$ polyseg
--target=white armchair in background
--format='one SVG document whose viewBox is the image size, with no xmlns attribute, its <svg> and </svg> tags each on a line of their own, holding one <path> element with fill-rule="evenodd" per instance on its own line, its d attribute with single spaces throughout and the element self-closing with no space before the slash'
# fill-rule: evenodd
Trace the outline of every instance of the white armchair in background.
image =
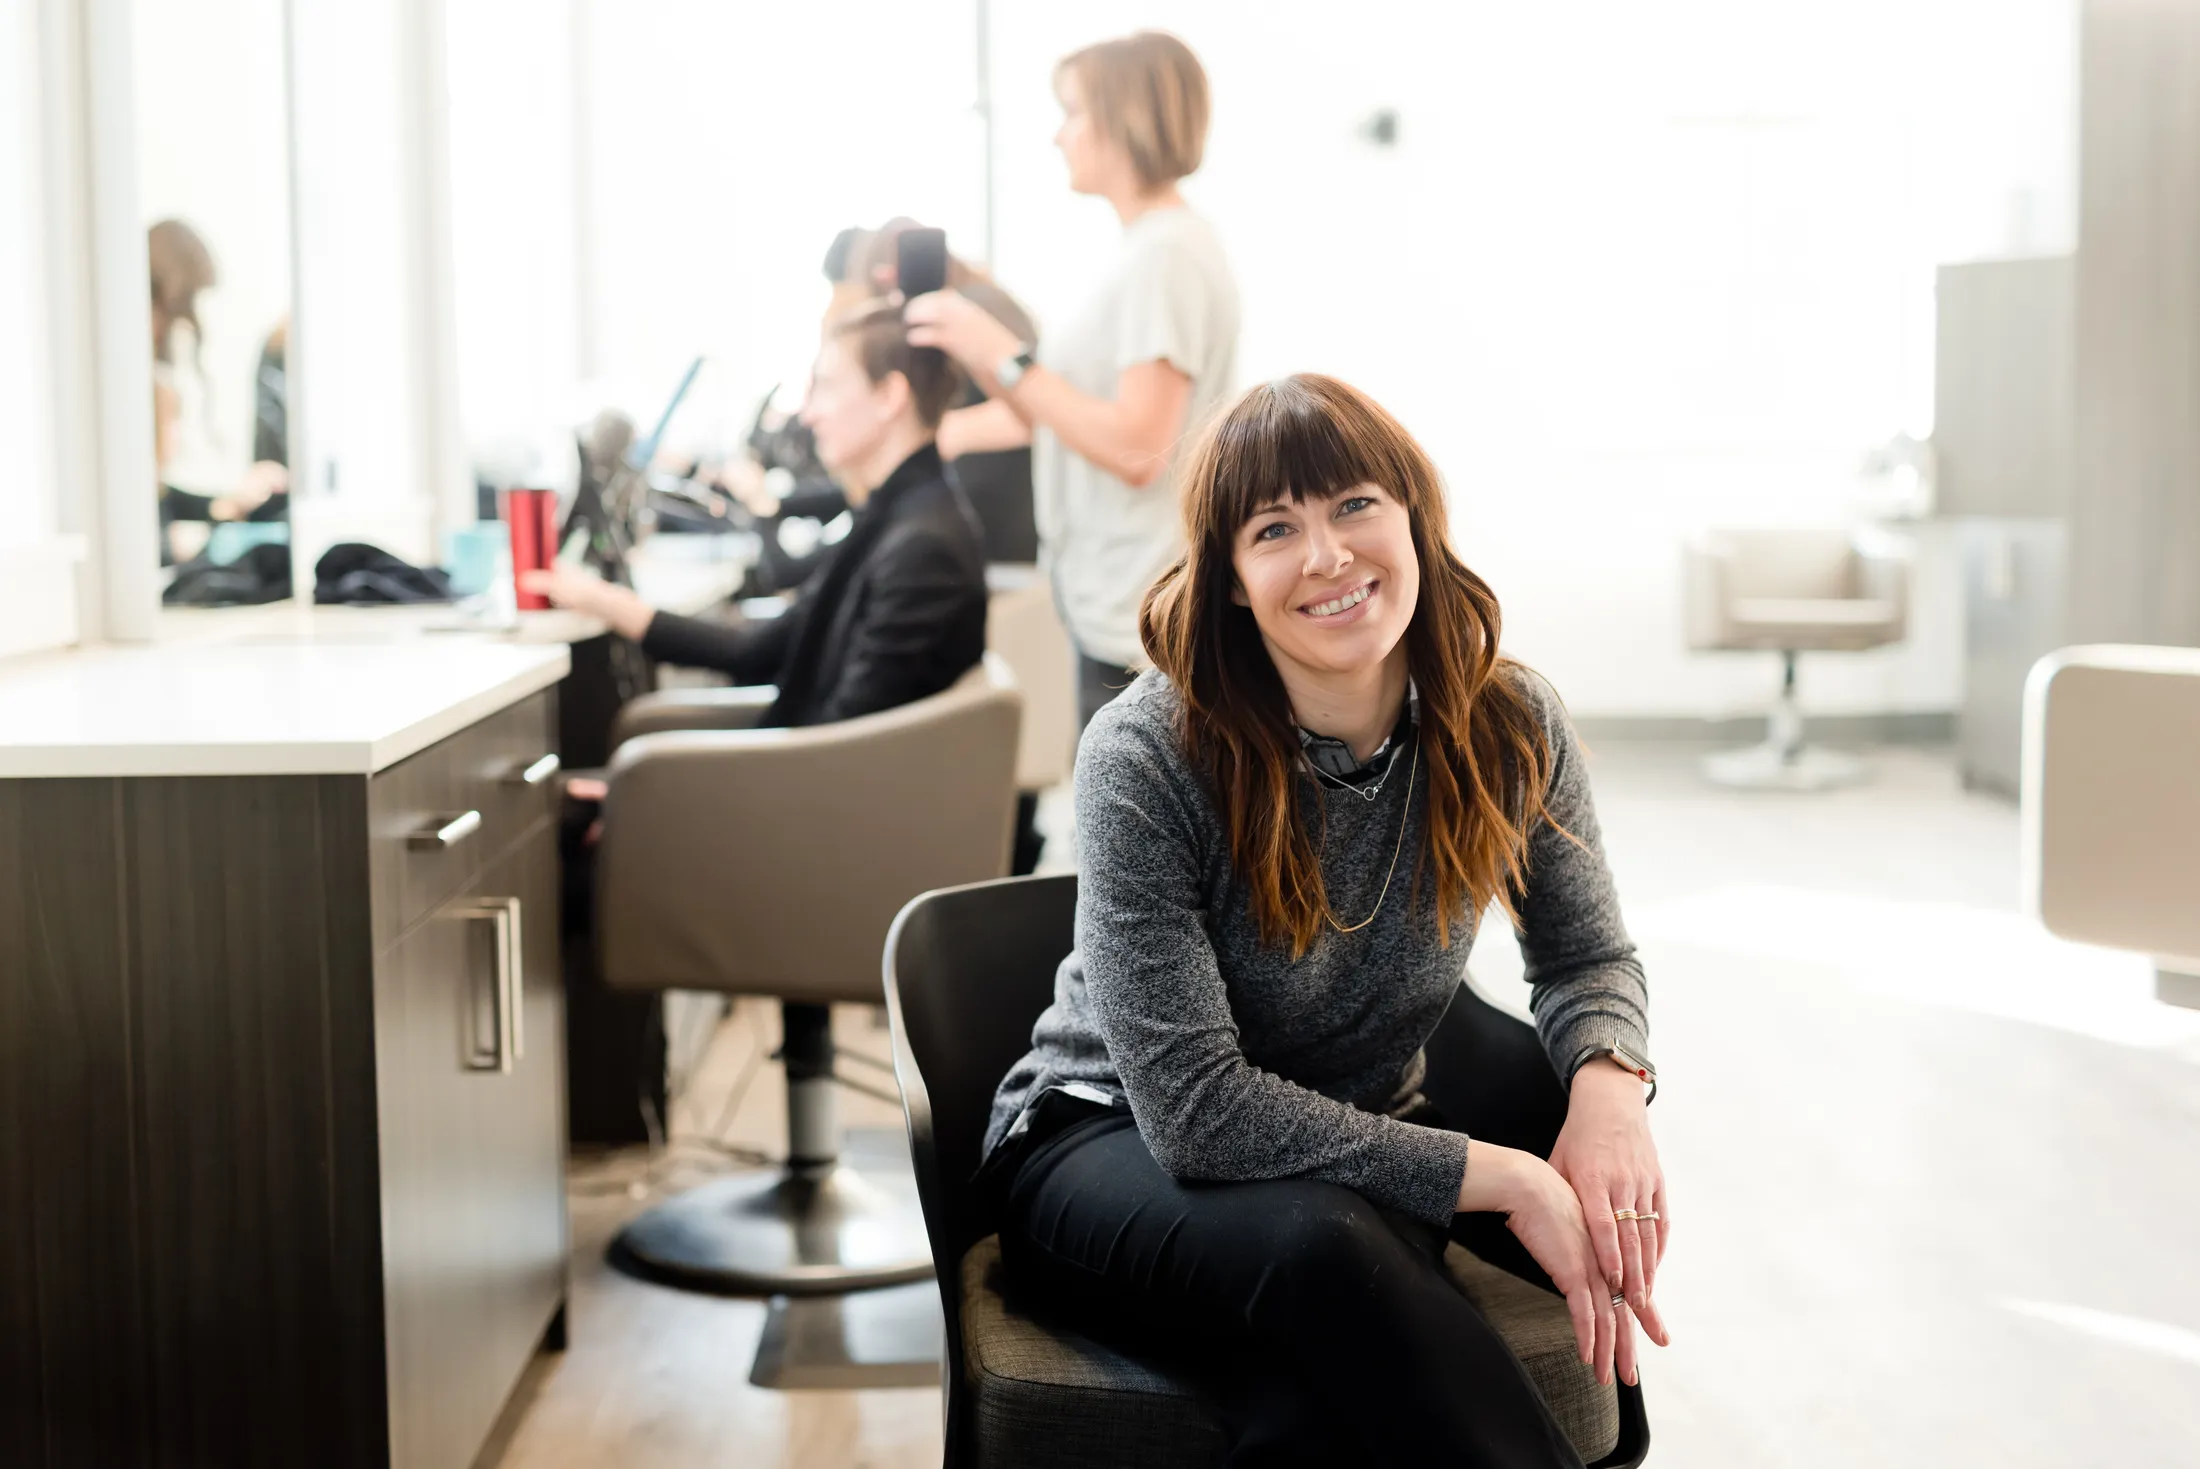
<svg viewBox="0 0 2200 1469">
<path fill-rule="evenodd" d="M 1074 649 L 1056 613 L 1051 583 L 1036 566 L 996 563 L 989 566 L 988 649 L 1008 664 L 1025 699 L 1017 779 L 1019 792 L 1038 793 L 1070 779 L 1078 736 Z"/>
<path fill-rule="evenodd" d="M 1706 760 L 1706 772 L 1717 782 L 1738 787 L 1814 790 L 1862 780 L 1865 766 L 1853 757 L 1809 746 L 1796 696 L 1796 661 L 1804 651 L 1861 651 L 1901 641 L 1906 634 L 1910 571 L 1908 554 L 1900 548 L 1864 544 L 1851 532 L 1839 529 L 1715 530 L 1696 539 L 1685 551 L 1685 605 L 1690 649 L 1698 651 L 1771 651 L 1783 659 L 1782 691 L 1770 714 L 1767 741 L 1749 749 L 1715 754 Z"/>
<path fill-rule="evenodd" d="M 2022 759 L 2022 871 L 2026 905 L 2052 933 L 2069 940 L 2148 954 L 2155 959 L 2160 997 L 2166 1002 L 2200 1009 L 2200 648 L 2101 645 L 2063 649 L 2038 662 L 2026 688 Z"/>
</svg>

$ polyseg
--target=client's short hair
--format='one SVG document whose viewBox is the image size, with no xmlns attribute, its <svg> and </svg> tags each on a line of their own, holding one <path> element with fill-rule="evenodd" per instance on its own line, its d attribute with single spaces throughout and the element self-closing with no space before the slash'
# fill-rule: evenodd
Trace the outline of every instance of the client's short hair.
<svg viewBox="0 0 2200 1469">
<path fill-rule="evenodd" d="M 875 297 L 833 313 L 825 322 L 825 338 L 845 343 L 873 384 L 884 380 L 889 374 L 900 373 L 909 384 L 916 413 L 926 429 L 935 429 L 961 393 L 966 380 L 961 369 L 939 349 L 911 346 L 898 302 Z"/>
<path fill-rule="evenodd" d="M 1209 91 L 1205 70 L 1185 42 L 1168 32 L 1148 30 L 1087 46 L 1063 58 L 1054 70 L 1057 85 L 1064 74 L 1076 76 L 1087 112 L 1100 131 L 1125 149 L 1141 182 L 1151 190 L 1196 172 L 1201 165 L 1209 120 Z"/>
</svg>

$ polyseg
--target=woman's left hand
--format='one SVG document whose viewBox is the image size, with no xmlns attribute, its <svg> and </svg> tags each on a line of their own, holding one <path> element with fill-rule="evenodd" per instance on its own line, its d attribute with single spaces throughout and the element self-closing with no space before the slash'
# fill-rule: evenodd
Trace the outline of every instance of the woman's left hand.
<svg viewBox="0 0 2200 1469">
<path fill-rule="evenodd" d="M 1664 1178 L 1648 1126 L 1643 1086 L 1630 1072 L 1599 1059 L 1581 1067 L 1573 1082 L 1566 1120 L 1549 1162 L 1576 1189 L 1600 1268 L 1615 1293 L 1624 1294 L 1632 1314 L 1654 1343 L 1669 1346 L 1670 1337 L 1654 1302 L 1654 1282 L 1671 1231 Z M 1637 1381 L 1632 1333 L 1622 1323 L 1616 1363 L 1622 1380 Z M 1629 1212 L 1657 1214 L 1656 1221 L 1615 1220 L 1615 1214 Z"/>
<path fill-rule="evenodd" d="M 992 387 L 994 370 L 1025 345 L 1012 331 L 980 307 L 954 290 L 941 290 L 916 297 L 906 304 L 903 316 L 909 327 L 908 340 L 914 346 L 939 348 Z"/>
</svg>

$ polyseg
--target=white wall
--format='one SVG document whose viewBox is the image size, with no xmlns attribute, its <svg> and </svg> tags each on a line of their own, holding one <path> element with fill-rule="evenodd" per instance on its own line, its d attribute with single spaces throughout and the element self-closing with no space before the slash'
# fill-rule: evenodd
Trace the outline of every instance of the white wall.
<svg viewBox="0 0 2200 1469">
<path fill-rule="evenodd" d="M 866 0 L 844 5 L 732 5 L 706 0 L 580 0 L 587 106 L 582 147 L 585 279 L 581 369 L 592 397 L 651 419 L 693 355 L 707 353 L 712 364 L 674 436 L 706 444 L 744 431 L 756 400 L 776 382 L 798 388 L 808 368 L 828 290 L 818 267 L 837 230 L 906 213 L 945 228 L 958 254 L 982 254 L 981 134 L 974 110 L 976 38 L 973 0 Z"/>
<path fill-rule="evenodd" d="M 570 455 L 570 429 L 589 409 L 577 399 L 582 301 L 578 264 L 580 189 L 576 55 L 578 7 L 574 0 L 447 0 L 452 252 L 460 419 L 470 458 L 495 478 L 529 478 L 546 446 Z"/>
<path fill-rule="evenodd" d="M 1949 258 L 2070 246 L 2074 0 L 1826 0 L 1773 7 L 1728 0 L 1435 7 L 1403 0 L 1263 5 L 1257 26 L 1226 0 L 994 7 L 1001 279 L 1048 316 L 1068 311 L 1113 244 L 1106 206 L 1068 195 L 1053 148 L 1052 62 L 1076 45 L 1143 24 L 1169 25 L 1202 54 L 1217 103 L 1207 166 L 1186 190 L 1225 232 L 1242 282 L 1246 317 L 1240 373 L 1247 382 L 1295 370 L 1330 371 L 1368 388 L 1414 427 L 1448 475 L 1462 548 L 1505 598 L 1510 647 L 1551 674 L 1578 713 L 1717 716 L 1760 707 L 1771 686 L 1769 661 L 1691 657 L 1683 649 L 1676 563 L 1686 535 L 1708 524 L 1850 519 L 1865 498 L 1855 470 L 1866 449 L 1898 432 L 1930 429 L 1932 265 Z M 1805 702 L 1824 711 L 1952 710 L 1960 694 L 1960 615 L 1950 556 L 1927 534 L 1916 633 L 1904 649 L 1805 661 Z M 1371 148 L 1356 129 L 1379 106 L 1400 112 L 1399 146 Z"/>
<path fill-rule="evenodd" d="M 39 52 L 35 7 L 23 0 L 0 4 L 0 442 L 32 446 L 28 472 L 0 474 L 0 542 L 40 542 L 57 530 L 50 418 L 41 365 L 46 338 L 40 306 L 43 271 L 39 248 L 44 216 L 40 171 L 40 125 L 35 62 Z"/>
<path fill-rule="evenodd" d="M 0 475 L 0 656 L 67 644 L 77 637 L 76 565 L 81 548 L 58 535 L 60 479 L 51 392 L 46 307 L 49 293 L 42 247 L 46 216 L 42 171 L 41 93 L 37 67 L 40 50 L 37 7 L 28 0 L 0 0 L 0 443 L 17 446 L 9 472 Z"/>
</svg>

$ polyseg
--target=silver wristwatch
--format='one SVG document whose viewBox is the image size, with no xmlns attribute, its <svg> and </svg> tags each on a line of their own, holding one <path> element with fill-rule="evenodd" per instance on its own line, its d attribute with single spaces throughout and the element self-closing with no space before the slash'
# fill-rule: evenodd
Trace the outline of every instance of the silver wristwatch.
<svg viewBox="0 0 2200 1469">
<path fill-rule="evenodd" d="M 1033 347 L 1028 344 L 1021 347 L 1012 355 L 1001 362 L 995 370 L 994 377 L 1003 391 L 1011 391 L 1019 384 L 1026 372 L 1037 365 Z"/>
<path fill-rule="evenodd" d="M 1623 1046 L 1604 1045 L 1592 1048 L 1584 1052 L 1575 1068 L 1576 1075 L 1582 1067 L 1600 1058 L 1606 1058 L 1634 1074 L 1651 1088 L 1645 1104 L 1655 1098 L 1658 1083 L 1656 1068 L 1651 1062 Z"/>
</svg>

